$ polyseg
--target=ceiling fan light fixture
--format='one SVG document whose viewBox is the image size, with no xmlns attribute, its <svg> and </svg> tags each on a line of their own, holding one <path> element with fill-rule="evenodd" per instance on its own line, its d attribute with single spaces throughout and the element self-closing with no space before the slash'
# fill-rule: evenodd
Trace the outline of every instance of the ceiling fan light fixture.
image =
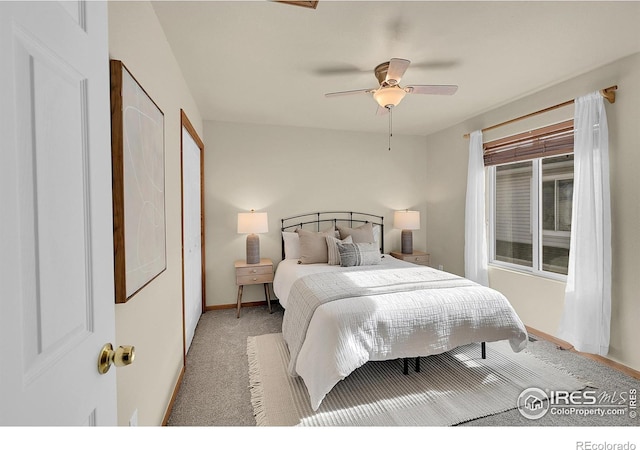
<svg viewBox="0 0 640 450">
<path fill-rule="evenodd" d="M 377 103 L 382 107 L 397 106 L 406 94 L 405 90 L 400 88 L 399 86 L 395 85 L 396 86 L 382 87 L 373 92 L 373 96 Z"/>
</svg>

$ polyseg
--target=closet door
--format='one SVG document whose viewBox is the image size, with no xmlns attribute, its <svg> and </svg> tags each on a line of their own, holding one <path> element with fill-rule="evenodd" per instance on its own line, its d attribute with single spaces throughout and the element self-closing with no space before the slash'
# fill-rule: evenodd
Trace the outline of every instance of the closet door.
<svg viewBox="0 0 640 450">
<path fill-rule="evenodd" d="M 182 133 L 182 173 L 183 195 L 183 248 L 184 280 L 184 311 L 185 355 L 187 354 L 193 339 L 196 327 L 203 310 L 204 300 L 203 229 L 202 192 L 201 166 L 202 158 L 202 144 L 192 127 L 186 126 L 183 121 Z"/>
</svg>

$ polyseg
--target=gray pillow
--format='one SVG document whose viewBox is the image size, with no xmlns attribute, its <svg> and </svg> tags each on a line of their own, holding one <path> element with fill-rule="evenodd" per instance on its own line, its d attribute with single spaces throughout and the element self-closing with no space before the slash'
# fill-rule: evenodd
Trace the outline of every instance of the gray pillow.
<svg viewBox="0 0 640 450">
<path fill-rule="evenodd" d="M 343 226 L 337 226 L 340 235 L 340 239 L 344 239 L 348 236 L 351 236 L 353 240 L 353 243 L 370 243 L 375 242 L 373 231 L 372 223 L 366 223 L 361 226 L 356 228 L 351 228 Z"/>
<path fill-rule="evenodd" d="M 326 263 L 328 262 L 328 249 L 326 239 L 327 236 L 335 236 L 335 230 L 333 227 L 329 229 L 321 232 L 315 232 L 301 229 L 297 229 L 296 232 L 299 236 L 300 248 L 300 256 L 299 260 L 301 264 Z"/>
<path fill-rule="evenodd" d="M 381 255 L 378 247 L 376 243 L 359 243 L 345 244 L 337 242 L 337 245 L 340 256 L 340 266 L 345 267 L 375 265 L 380 263 Z"/>
<path fill-rule="evenodd" d="M 340 265 L 340 256 L 337 245 L 339 243 L 352 243 L 352 239 L 350 235 L 342 241 L 335 237 L 331 236 L 327 236 L 326 239 L 328 250 L 328 265 Z"/>
</svg>

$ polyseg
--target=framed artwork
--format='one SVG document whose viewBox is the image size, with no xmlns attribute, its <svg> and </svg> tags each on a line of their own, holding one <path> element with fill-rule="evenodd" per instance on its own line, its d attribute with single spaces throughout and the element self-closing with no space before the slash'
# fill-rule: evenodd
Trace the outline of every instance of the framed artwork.
<svg viewBox="0 0 640 450">
<path fill-rule="evenodd" d="M 277 0 L 278 2 L 283 3 L 295 5 L 313 9 L 316 9 L 318 2 L 317 0 L 309 1 L 305 1 L 285 0 Z"/>
<path fill-rule="evenodd" d="M 120 60 L 110 60 L 113 192 L 115 293 L 115 303 L 125 303 L 166 269 L 165 198 L 164 121 L 163 113 L 136 80 Z"/>
</svg>

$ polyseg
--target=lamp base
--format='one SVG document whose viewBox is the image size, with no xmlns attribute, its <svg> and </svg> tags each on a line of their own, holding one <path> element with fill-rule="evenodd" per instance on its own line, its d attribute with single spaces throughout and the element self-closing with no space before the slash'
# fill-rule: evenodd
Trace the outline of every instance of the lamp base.
<svg viewBox="0 0 640 450">
<path fill-rule="evenodd" d="M 410 230 L 402 230 L 401 235 L 401 252 L 404 254 L 412 254 L 413 252 L 412 239 L 412 231 Z"/>
<path fill-rule="evenodd" d="M 256 234 L 248 234 L 246 241 L 246 260 L 247 264 L 256 264 L 260 262 L 260 255 L 259 236 Z"/>
</svg>

